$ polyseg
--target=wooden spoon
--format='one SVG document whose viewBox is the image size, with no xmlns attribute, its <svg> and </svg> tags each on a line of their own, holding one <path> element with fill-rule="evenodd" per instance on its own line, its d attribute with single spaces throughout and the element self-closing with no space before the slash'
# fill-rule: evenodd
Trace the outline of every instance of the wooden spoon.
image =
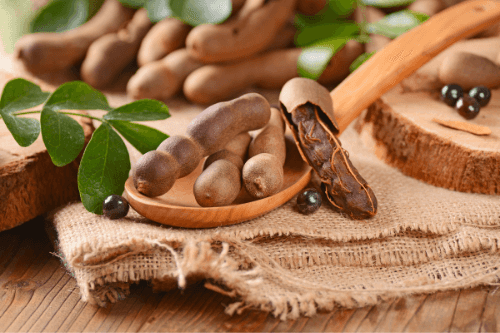
<svg viewBox="0 0 500 333">
<path fill-rule="evenodd" d="M 492 0 L 470 0 L 451 7 L 435 15 L 419 26 L 397 38 L 375 54 L 348 77 L 331 92 L 336 120 L 342 133 L 350 123 L 359 116 L 361 112 L 392 88 L 442 51 L 460 39 L 472 36 L 494 24 L 500 21 L 500 1 Z"/>
</svg>

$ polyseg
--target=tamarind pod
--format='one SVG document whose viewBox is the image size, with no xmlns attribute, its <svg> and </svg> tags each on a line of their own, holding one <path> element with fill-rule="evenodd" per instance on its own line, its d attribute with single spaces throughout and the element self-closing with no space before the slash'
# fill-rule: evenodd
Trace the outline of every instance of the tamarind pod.
<svg viewBox="0 0 500 333">
<path fill-rule="evenodd" d="M 255 198 L 262 198 L 270 196 L 279 192 L 283 186 L 284 178 L 284 172 L 283 167 L 286 157 L 286 148 L 284 134 L 285 128 L 284 121 L 279 110 L 275 108 L 271 108 L 271 117 L 269 122 L 264 128 L 252 141 L 249 148 L 249 158 L 244 165 L 242 171 L 243 184 L 250 195 Z"/>
<path fill-rule="evenodd" d="M 226 145 L 224 149 L 217 152 L 209 156 L 206 160 L 203 169 L 204 170 L 199 176 L 195 182 L 193 189 L 194 196 L 199 205 L 203 207 L 212 207 L 225 206 L 231 204 L 237 197 L 241 189 L 241 170 L 243 167 L 243 159 L 246 155 L 246 151 L 251 140 L 251 137 L 247 131 L 238 135 Z"/>
<path fill-rule="evenodd" d="M 183 82 L 188 75 L 195 70 L 204 65 L 190 56 L 185 48 L 174 51 L 161 60 L 149 63 L 139 69 L 129 80 L 127 84 L 127 95 L 134 99 L 141 99 L 148 98 L 161 100 L 165 100 L 173 96 L 181 90 Z"/>
<path fill-rule="evenodd" d="M 375 216 L 377 209 L 377 200 L 371 188 L 352 164 L 346 150 L 342 148 L 341 143 L 336 135 L 339 131 L 338 125 L 333 121 L 334 117 L 332 101 L 325 98 L 330 95 L 328 90 L 313 80 L 302 78 L 295 78 L 286 83 L 280 93 L 280 98 L 281 111 L 288 126 L 291 130 L 302 158 L 311 166 L 318 175 L 322 183 L 322 188 L 331 204 L 337 209 L 344 212 L 354 219 L 363 219 Z"/>
<path fill-rule="evenodd" d="M 190 56 L 187 50 L 183 48 L 174 51 L 159 61 L 155 61 L 147 64 L 140 68 L 129 80 L 127 84 L 127 95 L 133 99 L 139 99 L 148 98 L 161 100 L 165 100 L 173 96 L 182 90 L 182 86 L 187 76 L 195 70 L 203 66 L 204 64 Z M 286 47 L 293 43 L 293 40 L 296 30 L 291 24 L 287 24 L 277 36 L 269 49 L 276 49 Z"/>
<path fill-rule="evenodd" d="M 349 67 L 353 61 L 366 51 L 364 45 L 354 40 L 349 40 L 345 45 L 345 46 L 334 55 L 319 78 L 318 78 L 317 82 L 321 84 L 327 84 L 338 83 L 347 77 L 350 73 Z"/>
<path fill-rule="evenodd" d="M 200 25 L 192 29 L 188 35 L 186 41 L 186 47 L 192 56 L 202 62 L 207 63 L 222 62 L 245 58 L 266 49 L 273 41 L 276 35 L 292 15 L 297 0 L 276 0 L 272 1 L 260 0 L 247 0 L 245 4 L 238 14 L 224 23 L 217 25 L 208 24 Z"/>
<path fill-rule="evenodd" d="M 118 0 L 106 0 L 96 15 L 87 22 L 80 26 L 71 30 L 59 33 L 37 33 L 25 35 L 16 42 L 14 53 L 14 57 L 22 62 L 25 69 L 32 73 L 39 74 L 63 70 L 76 64 L 83 59 L 91 43 L 100 37 L 108 33 L 116 31 L 133 16 L 135 10 L 122 6 Z"/>
<path fill-rule="evenodd" d="M 460 85 L 463 89 L 467 90 L 477 86 L 482 85 L 492 89 L 500 87 L 500 67 L 495 63 L 489 59 L 475 54 L 464 52 L 456 52 L 447 56 L 441 63 L 439 67 L 438 74 L 439 79 L 444 85 L 453 83 Z"/>
<path fill-rule="evenodd" d="M 173 17 L 167 17 L 154 25 L 145 36 L 141 43 L 137 57 L 137 62 L 140 68 L 141 67 L 147 64 L 161 59 L 173 51 L 178 49 L 184 46 L 186 37 L 192 27 Z"/>
<path fill-rule="evenodd" d="M 430 16 L 432 16 L 437 13 L 446 8 L 446 7 L 442 0 L 417 0 L 415 1 L 409 5 L 407 9 L 418 12 L 426 14 Z"/>
<path fill-rule="evenodd" d="M 265 51 L 269 51 L 281 49 L 286 48 L 293 47 L 294 43 L 294 39 L 297 32 L 297 30 L 293 24 L 293 22 L 289 21 L 280 30 L 275 37 L 273 41 Z"/>
<path fill-rule="evenodd" d="M 302 13 L 306 15 L 314 15 L 316 14 L 324 8 L 326 4 L 326 0 L 302 0 L 297 2 L 297 10 Z"/>
<path fill-rule="evenodd" d="M 183 86 L 184 95 L 192 102 L 200 104 L 209 104 L 230 98 L 242 91 L 254 85 L 269 89 L 279 89 L 289 80 L 298 76 L 297 63 L 302 49 L 294 48 L 269 52 L 238 63 L 206 65 L 192 72 L 186 79 Z M 363 51 L 363 46 L 355 41 L 349 41 L 344 47 L 335 54 L 318 80 L 323 84 L 342 81 L 349 73 L 349 66 Z"/>
<path fill-rule="evenodd" d="M 141 41 L 149 30 L 152 24 L 147 15 L 147 10 L 141 7 L 134 15 L 132 19 L 125 28 L 115 33 L 111 33 L 103 36 L 91 44 L 88 50 L 80 70 L 81 76 L 84 81 L 96 88 L 101 88 L 106 86 L 112 82 L 123 70 L 128 65 L 133 61 L 137 54 Z"/>
<path fill-rule="evenodd" d="M 355 20 L 357 23 L 366 22 L 373 23 L 379 21 L 385 17 L 385 13 L 381 10 L 377 8 L 371 6 L 367 6 L 363 9 L 357 8 L 354 13 Z M 380 50 L 386 45 L 391 42 L 391 38 L 382 35 L 376 34 L 370 34 L 370 41 L 365 44 L 365 52 L 369 53 Z"/>
<path fill-rule="evenodd" d="M 270 117 L 270 106 L 266 99 L 257 93 L 250 93 L 230 101 L 215 104 L 207 108 L 191 121 L 187 127 L 185 136 L 172 136 L 163 141 L 155 151 L 151 151 L 143 155 L 138 161 L 133 172 L 134 185 L 140 193 L 150 197 L 161 195 L 167 192 L 173 185 L 176 179 L 189 174 L 194 170 L 204 156 L 210 155 L 221 149 L 233 138 L 240 133 L 261 128 L 267 123 Z"/>
</svg>

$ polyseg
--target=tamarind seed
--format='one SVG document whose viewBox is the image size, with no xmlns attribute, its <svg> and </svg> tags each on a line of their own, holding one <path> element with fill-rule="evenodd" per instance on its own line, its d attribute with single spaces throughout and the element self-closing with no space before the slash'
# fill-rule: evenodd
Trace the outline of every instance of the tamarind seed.
<svg viewBox="0 0 500 333">
<path fill-rule="evenodd" d="M 311 214 L 317 211 L 321 207 L 322 203 L 322 198 L 320 193 L 314 188 L 308 188 L 300 193 L 297 198 L 297 207 L 300 213 L 307 215 Z"/>
<path fill-rule="evenodd" d="M 128 213 L 129 209 L 129 204 L 127 200 L 121 196 L 113 194 L 105 198 L 103 202 L 103 215 L 111 219 L 117 219 L 125 217 Z"/>
<path fill-rule="evenodd" d="M 478 102 L 481 107 L 485 107 L 489 102 L 491 98 L 491 93 L 489 89 L 487 87 L 483 86 L 476 86 L 469 91 L 469 96 L 473 98 Z"/>
<path fill-rule="evenodd" d="M 464 95 L 463 97 L 459 98 L 455 106 L 459 114 L 464 118 L 469 120 L 474 118 L 478 115 L 480 110 L 480 106 L 478 102 L 473 98 L 468 95 Z"/>
<path fill-rule="evenodd" d="M 447 105 L 451 106 L 455 106 L 459 98 L 463 96 L 463 90 L 461 86 L 457 84 L 449 84 L 444 86 L 441 90 L 441 100 L 445 102 Z"/>
</svg>

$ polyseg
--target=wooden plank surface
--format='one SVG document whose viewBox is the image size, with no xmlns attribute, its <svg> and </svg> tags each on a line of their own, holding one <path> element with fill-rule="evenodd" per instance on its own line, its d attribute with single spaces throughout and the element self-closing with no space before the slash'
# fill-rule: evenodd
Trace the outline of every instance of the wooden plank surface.
<svg viewBox="0 0 500 333">
<path fill-rule="evenodd" d="M 233 302 L 230 298 L 204 288 L 203 283 L 198 283 L 184 291 L 176 290 L 156 294 L 145 282 L 132 286 L 130 295 L 126 299 L 102 308 L 82 302 L 75 281 L 66 271 L 56 256 L 52 255 L 53 248 L 45 232 L 43 218 L 37 218 L 19 227 L 0 233 L 0 332 L 154 332 L 290 332 L 410 332 L 433 331 L 458 332 L 491 332 L 500 330 L 500 292 L 496 286 L 408 297 L 382 303 L 377 306 L 354 309 L 335 308 L 332 312 L 322 312 L 311 318 L 304 317 L 294 320 L 282 322 L 268 313 L 250 309 L 239 315 L 229 316 L 224 313 L 224 306 Z"/>
</svg>

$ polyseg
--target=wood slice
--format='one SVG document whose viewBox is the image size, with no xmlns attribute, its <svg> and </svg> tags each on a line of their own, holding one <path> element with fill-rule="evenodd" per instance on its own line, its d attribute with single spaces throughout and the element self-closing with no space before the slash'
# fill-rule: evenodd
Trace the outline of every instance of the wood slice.
<svg viewBox="0 0 500 333">
<path fill-rule="evenodd" d="M 77 185 L 78 160 L 63 167 L 56 167 L 52 162 L 43 143 L 41 135 L 30 147 L 20 147 L 15 141 L 3 122 L 0 122 L 0 231 L 12 228 L 71 201 L 80 200 Z M 91 120 L 87 118 L 74 117 L 83 127 L 87 143 L 90 139 L 93 129 Z M 0 91 L 2 91 L 6 83 L 15 77 L 0 71 Z M 43 90 L 53 89 L 53 87 L 42 86 Z M 39 119 L 39 114 L 30 116 Z"/>
<path fill-rule="evenodd" d="M 491 194 L 500 194 L 500 90 L 492 91 L 492 98 L 488 106 L 482 108 L 478 116 L 472 120 L 466 120 L 459 115 L 456 110 L 440 101 L 438 92 L 405 92 L 398 86 L 371 105 L 368 109 L 357 121 L 355 125 L 365 144 L 373 149 L 378 157 L 389 164 L 399 169 L 405 174 L 433 185 L 463 192 Z M 466 132 L 445 127 L 435 122 L 433 118 L 444 120 L 459 121 L 488 127 L 492 133 L 486 136 L 479 136 Z"/>
</svg>

